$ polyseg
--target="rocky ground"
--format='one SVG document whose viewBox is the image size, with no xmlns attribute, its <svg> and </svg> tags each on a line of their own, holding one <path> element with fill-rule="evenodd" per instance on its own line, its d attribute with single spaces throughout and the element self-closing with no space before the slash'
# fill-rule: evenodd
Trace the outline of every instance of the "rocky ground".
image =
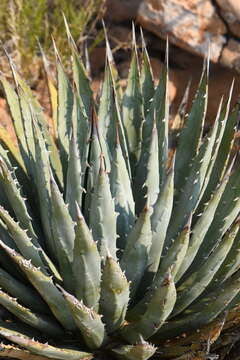
<svg viewBox="0 0 240 360">
<path fill-rule="evenodd" d="M 173 112 L 179 102 L 188 81 L 192 79 L 191 94 L 195 91 L 200 76 L 203 58 L 207 53 L 209 45 L 211 49 L 210 53 L 211 63 L 208 118 L 213 120 L 221 95 L 228 97 L 229 86 L 234 77 L 236 81 L 233 101 L 235 102 L 239 94 L 240 52 L 240 1 L 236 0 L 119 0 L 107 0 L 107 12 L 105 17 L 109 24 L 111 36 L 117 38 L 116 43 L 130 38 L 130 28 L 127 33 L 127 25 L 132 21 L 141 26 L 144 30 L 155 75 L 158 76 L 164 56 L 164 40 L 168 37 L 171 45 L 170 50 L 170 72 L 171 86 L 170 97 L 174 101 Z"/>
<path fill-rule="evenodd" d="M 237 0 L 130 0 L 107 0 L 107 11 L 106 18 L 116 23 L 130 21 L 134 20 L 145 29 L 149 30 L 155 34 L 160 38 L 165 39 L 168 35 L 170 42 L 192 53 L 203 56 L 206 54 L 209 42 L 211 42 L 211 60 L 238 71 L 240 70 L 240 2 Z"/>
</svg>

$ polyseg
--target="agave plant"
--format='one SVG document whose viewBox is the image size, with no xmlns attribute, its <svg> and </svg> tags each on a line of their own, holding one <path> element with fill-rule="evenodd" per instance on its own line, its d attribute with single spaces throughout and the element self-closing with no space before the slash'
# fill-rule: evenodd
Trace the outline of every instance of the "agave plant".
<svg viewBox="0 0 240 360">
<path fill-rule="evenodd" d="M 15 88 L 1 75 L 1 80 L 12 117 L 17 141 L 13 142 L 1 128 L 0 167 L 1 202 L 0 213 L 0 300 L 1 308 L 0 333 L 2 340 L 0 356 L 34 360 L 53 359 L 79 360 L 103 357 L 135 360 L 175 358 L 189 359 L 203 352 L 201 341 L 193 346 L 194 331 L 212 343 L 217 337 L 228 313 L 240 303 L 240 247 L 239 214 L 240 174 L 238 160 L 231 153 L 239 109 L 239 104 L 229 111 L 232 89 L 225 105 L 222 100 L 212 129 L 203 135 L 207 103 L 208 62 L 206 61 L 196 96 L 189 114 L 180 113 L 185 122 L 177 137 L 176 151 L 170 149 L 169 141 L 174 135 L 169 127 L 168 80 L 168 65 L 163 68 L 159 83 L 155 88 L 145 43 L 139 55 L 134 40 L 131 64 L 126 89 L 121 88 L 108 42 L 107 47 L 105 75 L 99 99 L 94 100 L 89 79 L 70 33 L 67 29 L 72 61 L 72 80 L 67 77 L 56 49 L 58 85 L 56 89 L 49 73 L 48 82 L 53 112 L 51 126 L 44 115 L 43 110 L 28 86 L 12 66 Z M 178 341 L 173 340 L 170 347 L 168 340 L 183 335 Z"/>
</svg>

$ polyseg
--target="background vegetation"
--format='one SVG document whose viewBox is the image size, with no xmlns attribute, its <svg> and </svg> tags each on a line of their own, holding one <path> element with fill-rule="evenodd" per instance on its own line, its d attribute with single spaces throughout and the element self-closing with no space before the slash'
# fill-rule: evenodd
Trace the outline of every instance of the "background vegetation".
<svg viewBox="0 0 240 360">
<path fill-rule="evenodd" d="M 38 38 L 44 50 L 51 56 L 52 48 L 51 35 L 55 40 L 56 44 L 64 58 L 67 51 L 67 42 L 65 29 L 61 12 L 64 12 L 69 22 L 72 34 L 78 46 L 81 47 L 86 40 L 91 41 L 91 47 L 94 47 L 103 37 L 102 31 L 97 31 L 96 26 L 97 22 L 102 16 L 105 6 L 105 0 L 8 0 L 1 0 L 0 5 L 0 39 L 3 44 L 9 53 L 13 56 L 20 68 L 25 69 L 29 68 L 29 65 L 34 63 L 38 51 L 37 42 Z"/>
</svg>

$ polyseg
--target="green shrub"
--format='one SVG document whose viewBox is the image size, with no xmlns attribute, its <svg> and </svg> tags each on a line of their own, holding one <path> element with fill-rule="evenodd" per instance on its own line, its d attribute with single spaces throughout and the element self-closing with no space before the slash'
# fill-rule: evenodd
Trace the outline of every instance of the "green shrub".
<svg viewBox="0 0 240 360">
<path fill-rule="evenodd" d="M 52 52 L 52 45 L 51 36 L 53 36 L 64 60 L 67 54 L 67 41 L 65 35 L 65 30 L 62 12 L 65 14 L 70 24 L 72 34 L 78 46 L 81 47 L 82 43 L 88 39 L 95 43 L 103 39 L 103 33 L 96 30 L 96 23 L 101 17 L 104 11 L 104 6 L 105 0 L 31 0 L 2 0 L 0 6 L 0 39 L 10 53 L 15 59 L 20 68 L 26 73 L 29 72 L 29 67 L 33 62 L 36 55 L 39 51 L 37 45 L 38 38 L 43 48 L 48 54 Z"/>
</svg>

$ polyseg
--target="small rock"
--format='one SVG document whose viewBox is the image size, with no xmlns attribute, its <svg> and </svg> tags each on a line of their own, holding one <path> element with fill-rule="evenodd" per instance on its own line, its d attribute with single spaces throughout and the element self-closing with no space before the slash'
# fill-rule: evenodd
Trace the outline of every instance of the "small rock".
<svg viewBox="0 0 240 360">
<path fill-rule="evenodd" d="M 106 52 L 105 47 L 95 47 L 91 52 L 89 57 L 91 70 L 92 70 L 92 75 L 96 75 L 104 69 L 105 64 Z"/>
<path fill-rule="evenodd" d="M 226 22 L 227 22 L 231 32 L 238 37 L 240 37 L 240 2 L 237 0 L 217 0 L 217 3 L 220 8 L 221 12 L 221 14 Z"/>
<path fill-rule="evenodd" d="M 217 3 L 220 8 L 224 11 L 228 11 L 233 13 L 237 20 L 238 19 L 240 22 L 240 2 L 237 0 L 216 0 Z"/>
<path fill-rule="evenodd" d="M 170 41 L 179 46 L 194 53 L 202 55 L 206 55 L 209 45 L 209 40 L 211 43 L 211 59 L 213 62 L 217 62 L 223 46 L 225 42 L 224 34 L 226 33 L 226 28 L 223 22 L 217 14 L 210 0 L 201 1 L 197 0 L 144 0 L 139 7 L 138 16 L 137 20 L 143 28 L 145 28 L 162 38 L 166 38 L 168 36 Z"/>
<path fill-rule="evenodd" d="M 111 21 L 119 23 L 125 21 L 132 20 L 136 18 L 139 6 L 142 0 L 107 0 L 106 5 L 106 11 L 105 18 Z"/>
<path fill-rule="evenodd" d="M 223 50 L 222 55 L 221 53 L 220 63 L 223 65 L 233 69 L 239 72 L 240 72 L 240 41 L 235 41 L 237 40 L 230 39 L 226 46 Z"/>
<path fill-rule="evenodd" d="M 126 49 L 126 47 L 129 48 L 131 47 L 132 33 L 131 28 L 124 26 L 116 25 L 118 26 L 112 26 L 109 30 L 109 38 L 110 38 L 113 49 L 117 47 L 118 47 L 121 49 Z"/>
</svg>

